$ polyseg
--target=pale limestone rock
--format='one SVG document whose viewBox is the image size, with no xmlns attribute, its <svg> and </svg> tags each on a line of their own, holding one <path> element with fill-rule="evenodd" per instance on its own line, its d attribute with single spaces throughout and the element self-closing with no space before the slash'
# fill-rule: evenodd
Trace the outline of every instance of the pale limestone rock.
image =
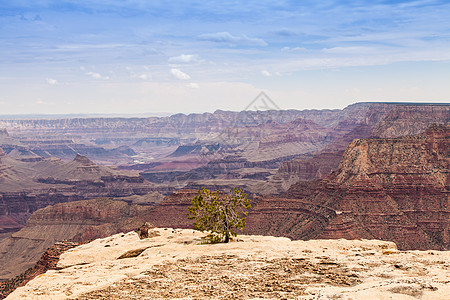
<svg viewBox="0 0 450 300">
<path fill-rule="evenodd" d="M 446 299 L 450 293 L 450 251 L 398 251 L 394 243 L 374 240 L 327 240 L 293 241 L 285 238 L 262 236 L 239 236 L 229 244 L 203 244 L 201 238 L 205 235 L 195 230 L 154 228 L 159 235 L 141 241 L 136 233 L 118 234 L 71 249 L 62 255 L 58 267 L 63 269 L 49 271 L 13 292 L 7 299 L 94 299 L 100 297 L 126 299 L 128 294 L 138 298 L 228 298 L 232 295 L 242 299 L 257 298 L 341 299 Z M 146 248 L 138 257 L 116 259 L 126 252 Z"/>
</svg>

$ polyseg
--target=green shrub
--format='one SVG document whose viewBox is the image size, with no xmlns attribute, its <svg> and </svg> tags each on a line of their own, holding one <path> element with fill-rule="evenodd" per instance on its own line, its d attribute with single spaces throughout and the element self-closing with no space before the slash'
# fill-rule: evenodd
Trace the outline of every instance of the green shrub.
<svg viewBox="0 0 450 300">
<path fill-rule="evenodd" d="M 218 190 L 214 192 L 204 188 L 198 191 L 198 195 L 192 200 L 192 204 L 188 209 L 188 218 L 194 220 L 193 226 L 196 230 L 209 232 L 208 239 L 213 243 L 223 242 L 228 243 L 231 236 L 237 236 L 236 230 L 240 228 L 241 232 L 246 225 L 246 217 L 251 206 L 247 195 L 240 189 L 233 189 L 227 194 Z"/>
</svg>

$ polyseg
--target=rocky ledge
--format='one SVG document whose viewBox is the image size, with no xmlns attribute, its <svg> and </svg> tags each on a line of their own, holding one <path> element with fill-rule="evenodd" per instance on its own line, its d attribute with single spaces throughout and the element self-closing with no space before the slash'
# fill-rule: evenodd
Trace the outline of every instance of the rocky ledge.
<svg viewBox="0 0 450 300">
<path fill-rule="evenodd" d="M 139 299 L 210 298 L 221 299 L 232 298 L 247 299 L 251 298 L 346 299 L 447 299 L 450 292 L 450 251 L 398 251 L 395 243 L 375 240 L 326 240 L 292 241 L 287 238 L 279 238 L 267 236 L 239 236 L 228 244 L 205 244 L 202 238 L 205 234 L 189 229 L 156 228 L 151 230 L 150 238 L 140 239 L 137 233 L 118 234 L 73 248 L 62 254 L 55 270 L 49 270 L 13 292 L 6 299 Z"/>
</svg>

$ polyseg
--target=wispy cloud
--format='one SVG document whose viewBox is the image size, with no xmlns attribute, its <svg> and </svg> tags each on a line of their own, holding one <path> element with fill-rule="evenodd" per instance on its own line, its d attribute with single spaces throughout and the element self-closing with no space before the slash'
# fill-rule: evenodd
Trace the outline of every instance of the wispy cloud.
<svg viewBox="0 0 450 300">
<path fill-rule="evenodd" d="M 198 62 L 202 61 L 200 60 L 198 55 L 186 54 L 182 54 L 182 55 L 171 57 L 168 59 L 169 63 L 190 63 Z"/>
<path fill-rule="evenodd" d="M 108 80 L 111 78 L 108 76 L 104 76 L 99 73 L 93 72 L 87 72 L 86 75 L 88 75 L 94 79 Z"/>
<path fill-rule="evenodd" d="M 325 48 L 321 50 L 326 53 L 339 54 L 361 54 L 376 53 L 378 49 L 371 47 L 354 46 L 350 47 L 341 47 Z"/>
<path fill-rule="evenodd" d="M 178 69 L 177 69 L 174 68 L 170 70 L 171 75 L 175 78 L 181 80 L 189 80 L 191 77 L 187 74 Z"/>
<path fill-rule="evenodd" d="M 307 51 L 307 49 L 303 47 L 283 47 L 281 50 L 281 51 L 286 52 L 303 52 Z"/>
<path fill-rule="evenodd" d="M 144 80 L 150 80 L 151 78 L 152 77 L 147 74 L 139 74 L 141 75 L 137 75 L 137 78 Z"/>
<path fill-rule="evenodd" d="M 285 37 L 290 37 L 297 36 L 298 34 L 297 32 L 291 29 L 285 28 L 281 29 L 276 31 L 274 31 L 274 34 Z"/>
<path fill-rule="evenodd" d="M 255 38 L 247 37 L 246 35 L 236 36 L 233 35 L 228 32 L 219 32 L 215 33 L 209 33 L 198 36 L 199 40 L 209 41 L 219 43 L 224 43 L 232 45 L 239 45 L 260 46 L 266 46 L 268 45 L 263 39 L 259 38 Z"/>
<path fill-rule="evenodd" d="M 187 86 L 193 89 L 199 89 L 200 88 L 199 84 L 195 83 L 191 83 L 187 84 Z"/>
<path fill-rule="evenodd" d="M 56 85 L 58 82 L 56 79 L 48 78 L 46 78 L 46 82 L 51 85 Z"/>
<path fill-rule="evenodd" d="M 450 59 L 450 2 L 443 0 L 419 0 L 405 1 L 369 0 L 351 1 L 337 0 L 315 1 L 311 0 L 297 1 L 288 0 L 268 1 L 202 1 L 198 0 L 172 1 L 118 0 L 86 1 L 68 0 L 60 1 L 41 0 L 37 1 L 3 1 L 0 16 L 0 43 L 5 46 L 0 48 L 0 87 L 3 93 L 23 104 L 26 99 L 43 99 L 57 103 L 70 96 L 66 91 L 72 86 L 85 87 L 76 89 L 77 98 L 89 99 L 95 88 L 100 90 L 96 98 L 105 96 L 104 90 L 120 84 L 110 98 L 122 99 L 127 109 L 130 91 L 142 92 L 144 86 L 156 87 L 160 81 L 170 83 L 166 91 L 169 99 L 172 87 L 180 88 L 180 100 L 188 88 L 197 89 L 193 94 L 200 94 L 206 91 L 215 92 L 208 83 L 212 81 L 249 84 L 263 89 L 269 80 L 262 76 L 270 76 L 270 87 L 280 90 L 285 88 L 300 89 L 306 87 L 292 82 L 299 76 L 314 80 L 317 76 L 308 76 L 310 70 L 332 70 L 348 67 L 345 73 L 359 79 L 374 66 L 408 69 L 415 61 L 424 66 L 447 66 Z M 450 76 L 444 69 L 441 74 L 429 72 L 426 79 L 437 83 Z M 321 83 L 319 93 L 331 87 Z M 434 89 L 444 96 L 449 94 L 445 91 Z M 149 91 L 142 96 L 147 102 Z M 10 105 L 14 100 L 2 100 Z M 36 88 L 36 82 L 40 82 L 42 87 Z M 389 77 L 380 71 L 380 77 Z"/>
</svg>

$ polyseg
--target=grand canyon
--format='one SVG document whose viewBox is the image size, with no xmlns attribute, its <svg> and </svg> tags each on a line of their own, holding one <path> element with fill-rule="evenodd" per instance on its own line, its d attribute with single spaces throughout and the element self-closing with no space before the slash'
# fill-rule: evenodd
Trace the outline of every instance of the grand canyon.
<svg viewBox="0 0 450 300">
<path fill-rule="evenodd" d="M 450 174 L 450 104 L 385 103 L 357 103 L 340 110 L 312 110 L 218 111 L 210 113 L 144 118 L 0 119 L 0 261 L 2 268 L 0 275 L 4 287 L 28 277 L 20 274 L 36 265 L 46 249 L 61 241 L 81 243 L 136 229 L 146 221 L 156 226 L 187 229 L 192 228 L 192 221 L 187 219 L 187 208 L 200 187 L 223 190 L 238 187 L 250 194 L 251 205 L 244 234 L 286 237 L 294 240 L 373 239 L 395 242 L 399 250 L 450 250 Z"/>
</svg>

